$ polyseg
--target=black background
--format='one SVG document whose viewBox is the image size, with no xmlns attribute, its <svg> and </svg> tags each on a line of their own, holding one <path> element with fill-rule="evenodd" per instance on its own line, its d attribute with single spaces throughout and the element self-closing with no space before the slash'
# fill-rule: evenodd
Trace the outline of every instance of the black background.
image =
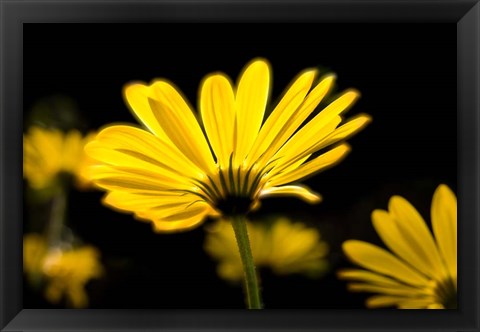
<svg viewBox="0 0 480 332">
<path fill-rule="evenodd" d="M 370 213 L 376 208 L 387 208 L 388 198 L 395 194 L 405 196 L 429 221 L 431 197 L 438 183 L 446 183 L 456 192 L 457 155 L 456 150 L 456 25 L 450 24 L 193 24 L 24 24 L 24 115 L 28 114 L 37 101 L 53 95 L 68 96 L 76 102 L 91 130 L 112 122 L 136 122 L 122 99 L 122 86 L 133 80 L 149 81 L 158 77 L 167 78 L 180 88 L 192 105 L 196 105 L 198 84 L 205 75 L 213 71 L 223 71 L 235 80 L 245 64 L 257 56 L 268 58 L 273 70 L 272 105 L 294 76 L 305 68 L 318 67 L 323 72 L 337 73 L 337 92 L 354 86 L 363 95 L 348 114 L 369 113 L 374 120 L 366 129 L 351 139 L 352 152 L 342 163 L 306 181 L 309 186 L 324 197 L 323 203 L 313 206 L 292 198 L 264 200 L 262 207 L 254 216 L 261 217 L 274 213 L 287 215 L 318 228 L 331 247 L 330 262 L 333 268 L 323 279 L 311 280 L 302 276 L 276 277 L 267 270 L 261 270 L 265 308 L 362 308 L 366 294 L 353 294 L 345 291 L 345 282 L 336 280 L 335 270 L 350 265 L 341 253 L 340 244 L 351 237 L 380 244 L 370 222 Z M 214 264 L 202 249 L 204 234 L 202 226 L 186 233 L 163 235 L 152 233 L 150 225 L 134 221 L 131 216 L 114 212 L 100 205 L 101 193 L 71 191 L 69 205 L 69 224 L 85 241 L 99 247 L 108 277 L 88 285 L 92 308 L 244 308 L 241 288 L 230 285 L 216 277 Z M 53 307 L 25 285 L 24 290 L 24 308 Z"/>
</svg>

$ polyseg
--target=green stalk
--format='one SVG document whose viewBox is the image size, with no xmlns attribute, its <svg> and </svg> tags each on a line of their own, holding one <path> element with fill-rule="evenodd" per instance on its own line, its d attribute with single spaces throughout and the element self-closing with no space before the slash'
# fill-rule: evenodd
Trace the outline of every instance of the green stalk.
<svg viewBox="0 0 480 332">
<path fill-rule="evenodd" d="M 60 241 L 65 220 L 65 218 L 67 203 L 66 190 L 60 185 L 52 199 L 50 215 L 47 234 L 47 240 L 50 246 L 57 244 Z"/>
<path fill-rule="evenodd" d="M 246 224 L 246 218 L 242 215 L 234 215 L 231 219 L 231 223 L 235 234 L 244 272 L 244 280 L 248 309 L 261 309 L 262 307 L 259 289 L 253 258 L 250 246 Z"/>
</svg>

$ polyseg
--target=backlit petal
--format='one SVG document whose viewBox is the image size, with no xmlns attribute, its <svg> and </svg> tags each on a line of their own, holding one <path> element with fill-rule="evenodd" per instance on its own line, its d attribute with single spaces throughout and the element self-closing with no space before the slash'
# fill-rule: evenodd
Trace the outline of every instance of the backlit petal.
<svg viewBox="0 0 480 332">
<path fill-rule="evenodd" d="M 434 302 L 436 299 L 432 297 L 429 297 L 425 298 L 420 298 L 406 299 L 400 302 L 399 301 L 398 307 L 401 309 L 425 309 L 427 308 L 438 309 L 439 304 Z"/>
<path fill-rule="evenodd" d="M 428 263 L 425 263 L 421 256 L 420 257 L 410 243 L 405 241 L 397 226 L 396 222 L 389 213 L 383 210 L 375 210 L 372 214 L 372 222 L 376 231 L 382 240 L 388 247 L 391 250 L 395 253 L 414 269 L 421 271 L 424 275 L 429 276 L 431 273 Z"/>
<path fill-rule="evenodd" d="M 157 81 L 151 87 L 154 97 L 149 98 L 150 106 L 155 113 L 163 129 L 172 142 L 191 160 L 204 171 L 213 172 L 215 168 L 215 164 L 208 144 L 196 118 L 183 98 L 172 85 L 164 81 Z"/>
<path fill-rule="evenodd" d="M 337 273 L 338 277 L 345 280 L 358 281 L 386 287 L 396 287 L 402 284 L 399 281 L 374 272 L 366 271 L 368 270 L 352 269 L 345 269 L 341 270 Z"/>
<path fill-rule="evenodd" d="M 153 159 L 148 159 L 144 155 L 126 150 L 127 151 L 118 151 L 105 148 L 98 148 L 92 145 L 89 150 L 90 155 L 94 157 L 100 155 L 102 155 L 109 160 L 108 169 L 135 174 L 143 174 L 147 177 L 151 177 L 153 181 L 157 180 L 162 182 L 188 185 L 192 186 L 192 185 L 188 178 L 180 175 L 167 168 L 164 168 L 162 164 L 157 162 Z M 95 165 L 88 169 L 89 175 L 92 179 L 99 179 L 104 177 L 102 165 L 99 166 Z"/>
<path fill-rule="evenodd" d="M 343 243 L 343 249 L 346 255 L 355 263 L 363 267 L 382 274 L 389 276 L 405 283 L 417 286 L 422 286 L 428 283 L 427 279 L 401 261 L 387 251 L 381 248 L 366 242 L 354 240 L 348 240 Z"/>
<path fill-rule="evenodd" d="M 146 211 L 158 206 L 180 205 L 192 202 L 199 198 L 191 194 L 175 194 L 166 192 L 155 195 L 147 195 L 144 193 L 134 194 L 126 192 L 121 192 L 117 191 L 108 193 L 103 199 L 103 202 L 108 205 L 124 211 Z"/>
<path fill-rule="evenodd" d="M 175 147 L 167 144 L 148 132 L 131 126 L 112 126 L 104 129 L 96 136 L 96 140 L 88 144 L 85 148 L 86 152 L 93 158 L 110 165 L 123 166 L 128 166 L 128 160 L 132 160 L 130 166 L 135 167 L 135 161 L 139 160 L 138 167 L 150 168 L 148 167 L 161 168 L 167 170 L 185 178 L 200 178 L 203 176 L 201 170 L 196 166 Z M 108 149 L 112 151 L 110 154 L 104 151 Z"/>
<path fill-rule="evenodd" d="M 233 163 L 237 166 L 242 164 L 244 159 L 249 152 L 259 132 L 263 119 L 269 95 L 270 87 L 270 71 L 269 64 L 264 59 L 256 59 L 247 65 L 240 77 L 236 93 L 236 105 L 237 115 L 236 113 L 238 140 Z"/>
<path fill-rule="evenodd" d="M 266 120 L 261 129 L 256 139 L 248 158 L 249 162 L 254 162 L 268 149 L 275 149 L 276 143 L 285 132 L 286 126 L 297 111 L 304 100 L 307 94 L 310 89 L 316 74 L 316 70 L 309 70 L 304 72 L 296 78 L 275 108 Z"/>
<path fill-rule="evenodd" d="M 152 96 L 151 87 L 142 83 L 131 83 L 126 85 L 123 90 L 124 97 L 134 116 L 152 133 L 165 142 L 171 143 L 170 140 L 160 125 L 158 115 L 154 113 L 154 112 L 150 106 L 148 99 Z"/>
<path fill-rule="evenodd" d="M 72 130 L 64 136 L 63 145 L 62 151 L 63 151 L 62 157 L 63 161 L 63 169 L 73 173 L 75 169 L 80 162 L 82 158 L 83 152 L 83 140 L 82 136 L 80 132 L 76 130 Z"/>
<path fill-rule="evenodd" d="M 317 145 L 317 143 L 333 131 L 333 128 L 329 127 L 328 125 L 349 108 L 359 96 L 358 92 L 354 90 L 349 90 L 336 99 L 293 135 L 279 152 L 278 155 L 281 156 L 285 155 L 287 160 L 303 157 L 304 155 L 312 153 L 311 148 Z"/>
<path fill-rule="evenodd" d="M 322 171 L 336 164 L 342 160 L 349 153 L 350 149 L 349 145 L 345 143 L 325 153 L 289 172 L 282 172 L 280 175 L 272 177 L 272 179 L 269 185 L 276 186 L 297 181 L 303 180 L 308 177 L 313 175 L 320 171 Z"/>
<path fill-rule="evenodd" d="M 196 227 L 203 222 L 208 215 L 212 213 L 212 209 L 207 205 L 193 205 L 186 208 L 183 211 L 173 214 L 162 219 L 153 219 L 153 227 L 154 231 L 163 233 L 185 231 Z"/>
<path fill-rule="evenodd" d="M 457 200 L 455 194 L 445 185 L 440 185 L 436 190 L 433 196 L 431 211 L 432 227 L 435 235 L 436 243 L 444 259 L 450 274 L 455 281 L 457 277 Z"/>
<path fill-rule="evenodd" d="M 386 307 L 397 306 L 399 302 L 403 301 L 406 299 L 405 297 L 397 296 L 377 295 L 379 296 L 375 296 L 369 297 L 366 301 L 366 306 L 371 309 L 378 308 Z"/>
<path fill-rule="evenodd" d="M 335 77 L 334 75 L 328 75 L 310 91 L 303 102 L 292 114 L 290 108 L 288 113 L 281 114 L 282 116 L 279 120 L 277 127 L 282 124 L 281 128 L 277 129 L 278 133 L 274 138 L 273 136 L 274 130 L 272 133 L 272 143 L 266 149 L 260 159 L 261 160 L 260 164 L 262 165 L 275 155 L 279 150 L 301 125 L 316 108 L 330 90 L 333 84 Z M 268 136 L 268 131 L 264 134 Z"/>
<path fill-rule="evenodd" d="M 311 155 L 311 153 L 307 153 L 307 147 L 308 141 L 297 140 L 297 141 L 291 144 L 285 144 L 278 152 L 274 157 L 273 162 L 270 163 L 275 166 L 274 168 L 275 172 L 283 172 L 292 165 L 296 163 L 307 155 Z M 328 123 L 318 128 L 315 137 L 320 141 L 331 133 L 339 125 L 342 120 L 341 116 L 337 116 Z M 313 151 L 313 148 L 308 150 Z"/>
<path fill-rule="evenodd" d="M 210 76 L 205 79 L 201 87 L 200 94 L 200 110 L 204 126 L 210 143 L 220 165 L 221 166 L 228 166 L 229 159 L 236 146 L 235 120 L 235 96 L 230 82 L 228 78 L 221 74 L 216 74 Z"/>
<path fill-rule="evenodd" d="M 346 139 L 362 130 L 365 126 L 371 122 L 371 117 L 368 115 L 362 114 L 356 116 L 352 118 L 341 126 L 337 128 L 331 133 L 326 137 L 310 148 L 305 150 L 308 152 L 313 153 L 325 147 L 329 146 L 338 142 Z"/>
<path fill-rule="evenodd" d="M 110 190 L 119 190 L 133 193 L 137 192 L 141 192 L 177 190 L 181 189 L 186 190 L 192 189 L 193 185 L 186 183 L 176 181 L 176 180 L 160 174 L 137 168 L 119 167 L 112 167 L 105 165 L 97 165 L 90 167 L 89 171 L 91 178 L 99 187 Z"/>
<path fill-rule="evenodd" d="M 398 196 L 393 196 L 389 202 L 389 211 L 395 221 L 396 221 L 399 232 L 402 236 L 403 241 L 409 244 L 422 261 L 429 267 L 430 275 L 433 278 L 441 279 L 445 276 L 446 272 L 439 253 L 431 233 L 424 220 L 415 208 L 406 200 L 402 197 Z"/>
<path fill-rule="evenodd" d="M 321 201 L 321 196 L 318 194 L 313 192 L 307 188 L 302 186 L 296 185 L 289 185 L 291 186 L 272 187 L 266 188 L 261 191 L 260 196 L 262 198 L 278 196 L 293 196 L 301 199 L 307 202 L 312 204 L 317 203 Z"/>
<path fill-rule="evenodd" d="M 432 295 L 428 292 L 429 288 L 418 288 L 407 286 L 398 283 L 395 287 L 382 286 L 378 285 L 355 283 L 348 284 L 348 289 L 352 291 L 357 291 L 386 294 L 388 295 L 405 296 L 414 297 L 419 295 L 425 295 L 427 296 Z"/>
</svg>

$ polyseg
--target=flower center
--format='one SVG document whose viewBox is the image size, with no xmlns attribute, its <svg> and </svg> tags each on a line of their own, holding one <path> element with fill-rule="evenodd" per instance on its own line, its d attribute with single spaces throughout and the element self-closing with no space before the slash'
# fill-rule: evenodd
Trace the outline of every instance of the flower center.
<svg viewBox="0 0 480 332">
<path fill-rule="evenodd" d="M 228 196 L 219 200 L 218 200 L 216 204 L 216 208 L 225 216 L 242 215 L 246 215 L 252 208 L 253 201 L 250 197 L 234 196 Z"/>
<path fill-rule="evenodd" d="M 259 170 L 255 165 L 248 167 L 243 165 L 236 167 L 231 166 L 225 169 L 219 168 L 217 173 L 213 175 L 206 175 L 202 181 L 194 181 L 200 192 L 196 194 L 204 199 L 216 209 L 220 211 L 225 216 L 230 216 L 240 214 L 245 214 L 252 210 L 258 202 L 258 194 L 265 182 L 265 172 L 263 168 Z"/>
<path fill-rule="evenodd" d="M 457 291 L 454 282 L 451 278 L 449 278 L 441 282 L 438 282 L 436 285 L 435 291 L 440 301 L 439 302 L 443 304 L 446 309 L 457 309 Z"/>
</svg>

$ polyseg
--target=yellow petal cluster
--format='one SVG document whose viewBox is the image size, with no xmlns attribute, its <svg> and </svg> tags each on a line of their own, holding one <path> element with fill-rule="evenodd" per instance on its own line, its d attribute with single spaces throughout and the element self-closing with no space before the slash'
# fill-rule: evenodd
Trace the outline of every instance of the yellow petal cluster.
<svg viewBox="0 0 480 332">
<path fill-rule="evenodd" d="M 48 248 L 47 244 L 43 236 L 33 233 L 24 235 L 23 241 L 23 266 L 24 272 L 31 282 L 36 282 L 40 277 L 41 279 L 42 271 L 43 260 L 47 252 Z"/>
<path fill-rule="evenodd" d="M 45 295 L 50 302 L 57 303 L 64 297 L 71 306 L 75 308 L 83 308 L 88 306 L 88 296 L 85 289 L 86 284 L 92 279 L 98 278 L 103 275 L 103 268 L 99 260 L 99 253 L 93 246 L 84 246 L 77 249 L 67 251 L 57 250 L 50 251 L 45 258 L 43 266 L 43 271 L 49 280 L 46 288 Z"/>
<path fill-rule="evenodd" d="M 46 284 L 44 293 L 46 299 L 52 303 L 59 303 L 65 299 L 67 306 L 75 308 L 84 308 L 88 306 L 89 302 L 85 286 L 91 279 L 100 278 L 104 273 L 100 260 L 100 255 L 97 249 L 87 245 L 73 249 L 49 248 L 44 238 L 40 235 L 31 233 L 24 236 L 23 244 L 24 252 L 23 259 L 24 271 L 30 279 L 33 276 L 43 278 Z"/>
<path fill-rule="evenodd" d="M 457 202 L 455 194 L 445 185 L 441 184 L 436 190 L 433 196 L 431 211 L 431 216 L 433 235 L 424 220 L 415 208 L 406 200 L 399 196 L 393 196 L 389 202 L 388 211 L 380 210 L 375 210 L 372 214 L 373 225 L 376 231 L 389 250 L 384 249 L 366 242 L 355 240 L 349 240 L 343 243 L 343 249 L 348 258 L 354 263 L 364 268 L 339 271 L 339 278 L 351 281 L 347 287 L 352 291 L 361 291 L 378 294 L 369 298 L 366 304 L 371 308 L 394 306 L 401 308 L 430 308 L 434 309 L 443 308 L 457 308 Z"/>
<path fill-rule="evenodd" d="M 318 275 L 326 270 L 327 266 L 326 256 L 328 252 L 328 244 L 321 240 L 319 231 L 300 222 L 293 222 L 286 218 L 281 217 L 270 223 L 248 222 L 247 227 L 254 263 L 257 268 L 268 267 L 277 275 L 298 274 L 305 274 L 311 276 Z M 239 282 L 243 279 L 243 267 L 237 246 L 234 232 L 229 222 L 219 220 L 209 227 L 204 246 L 205 251 L 218 262 L 217 272 L 220 277 L 228 281 Z"/>
<path fill-rule="evenodd" d="M 64 173 L 73 175 L 79 187 L 86 187 L 89 182 L 85 170 L 94 161 L 84 153 L 84 147 L 95 135 L 95 133 L 91 133 L 84 137 L 78 130 L 72 130 L 66 133 L 56 129 L 47 129 L 35 126 L 30 128 L 27 134 L 23 136 L 23 174 L 32 188 L 39 189 L 45 188 L 51 185 L 59 174 Z"/>
<path fill-rule="evenodd" d="M 224 73 L 216 72 L 205 77 L 199 87 L 198 116 L 173 84 L 164 79 L 158 79 L 149 84 L 138 82 L 128 84 L 124 90 L 124 96 L 131 110 L 145 129 L 124 125 L 111 125 L 100 131 L 93 142 L 87 145 L 86 152 L 101 164 L 91 168 L 90 173 L 94 183 L 108 192 L 104 200 L 105 204 L 118 210 L 133 213 L 140 219 L 152 221 L 155 230 L 161 232 L 178 231 L 195 227 L 206 218 L 246 213 L 258 207 L 261 198 L 279 196 L 294 196 L 311 203 L 319 202 L 320 196 L 297 182 L 340 162 L 351 150 L 344 140 L 362 129 L 371 120 L 368 115 L 361 114 L 344 123 L 342 116 L 358 97 L 359 93 L 352 89 L 343 92 L 319 112 L 315 111 L 331 90 L 335 80 L 335 75 L 326 75 L 317 79 L 317 70 L 309 69 L 302 72 L 294 79 L 266 120 L 265 111 L 270 107 L 269 100 L 271 81 L 270 64 L 264 59 L 253 59 L 243 70 L 236 84 Z"/>
</svg>

